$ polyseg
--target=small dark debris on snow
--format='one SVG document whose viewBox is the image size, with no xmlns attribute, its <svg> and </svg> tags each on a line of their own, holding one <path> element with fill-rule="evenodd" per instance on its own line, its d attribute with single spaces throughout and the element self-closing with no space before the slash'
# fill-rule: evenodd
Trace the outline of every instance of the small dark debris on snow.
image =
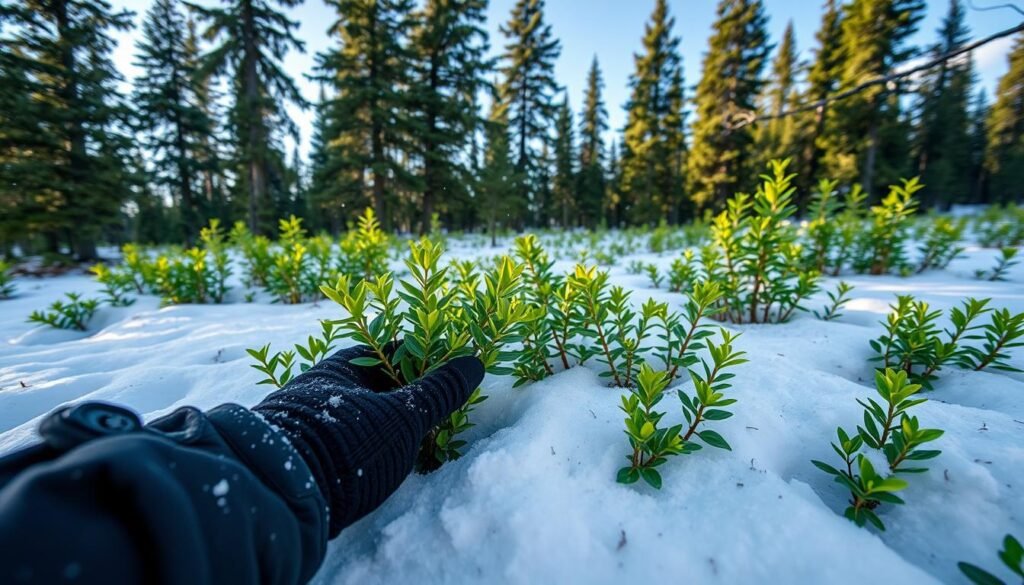
<svg viewBox="0 0 1024 585">
<path fill-rule="evenodd" d="M 943 473 L 945 481 L 948 482 L 950 481 L 950 477 L 948 469 L 944 469 L 944 471 Z"/>
<path fill-rule="evenodd" d="M 976 459 L 978 458 L 974 459 L 974 462 L 978 463 L 982 463 L 991 465 L 993 461 L 987 460 Z"/>
<path fill-rule="evenodd" d="M 750 426 L 746 426 L 746 429 L 751 430 L 759 430 L 759 428 L 757 427 Z"/>
<path fill-rule="evenodd" d="M 616 550 L 619 551 L 625 547 L 627 543 L 627 539 L 626 534 L 624 530 L 620 530 L 620 538 L 617 545 Z"/>
<path fill-rule="evenodd" d="M 597 419 L 596 414 L 592 409 L 588 409 L 594 419 Z"/>
<path fill-rule="evenodd" d="M 20 386 L 23 388 L 28 388 L 29 386 L 23 381 L 19 381 Z"/>
<path fill-rule="evenodd" d="M 552 445 L 551 448 L 551 454 L 552 456 L 556 455 L 556 453 Z"/>
<path fill-rule="evenodd" d="M 977 430 L 982 431 L 987 431 L 989 430 L 986 423 L 983 420 L 982 426 Z"/>
<path fill-rule="evenodd" d="M 745 485 L 741 482 L 737 482 L 736 485 L 739 488 L 743 488 L 744 486 Z"/>
</svg>

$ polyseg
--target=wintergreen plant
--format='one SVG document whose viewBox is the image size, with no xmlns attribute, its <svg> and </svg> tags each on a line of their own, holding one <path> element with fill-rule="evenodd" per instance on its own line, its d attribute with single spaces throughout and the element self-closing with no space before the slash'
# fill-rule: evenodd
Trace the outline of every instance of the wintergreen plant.
<svg viewBox="0 0 1024 585">
<path fill-rule="evenodd" d="M 804 252 L 798 241 L 798 231 L 789 220 L 796 210 L 792 203 L 794 175 L 785 173 L 789 160 L 769 162 L 769 173 L 761 176 L 763 180 L 752 200 L 746 194 L 738 194 L 728 201 L 726 210 L 715 217 L 711 229 L 712 243 L 702 249 L 702 263 L 708 279 L 718 281 L 722 287 L 722 294 L 720 317 L 736 323 L 775 323 L 787 321 L 796 310 L 805 310 L 801 303 L 817 291 L 820 273 L 802 268 Z"/>
<path fill-rule="evenodd" d="M 267 285 L 269 274 L 274 263 L 270 253 L 271 241 L 264 236 L 253 236 L 243 221 L 237 221 L 231 231 L 228 240 L 240 251 L 244 280 L 248 287 L 263 287 Z"/>
<path fill-rule="evenodd" d="M 548 360 L 557 357 L 566 369 L 570 367 L 568 352 L 566 346 L 569 322 L 562 310 L 572 312 L 571 306 L 564 306 L 564 278 L 555 275 L 552 270 L 554 264 L 536 236 L 529 234 L 516 238 L 514 244 L 514 256 L 524 267 L 524 284 L 522 298 L 539 316 L 525 325 L 523 349 L 515 364 L 516 386 L 531 381 L 539 380 L 555 372 Z"/>
<path fill-rule="evenodd" d="M 704 340 L 714 334 L 707 321 L 717 313 L 716 305 L 722 294 L 718 283 L 706 281 L 698 281 L 693 287 L 684 306 L 685 324 L 679 314 L 665 310 L 660 315 L 661 321 L 660 344 L 654 348 L 662 361 L 669 370 L 669 378 L 673 381 L 681 368 L 685 370 L 699 361 L 695 355 L 696 351 L 705 349 Z"/>
<path fill-rule="evenodd" d="M 227 252 L 226 237 L 217 218 L 212 218 L 208 226 L 200 229 L 200 240 L 209 257 L 210 269 L 207 274 L 206 291 L 213 303 L 222 303 L 228 291 L 227 280 L 231 273 L 229 258 Z"/>
<path fill-rule="evenodd" d="M 978 317 L 990 311 L 987 306 L 989 299 L 965 299 L 960 307 L 951 308 L 949 317 L 954 327 L 940 332 L 937 322 L 942 315 L 941 311 L 931 309 L 928 303 L 916 300 L 911 295 L 898 295 L 895 304 L 890 305 L 891 310 L 884 323 L 885 331 L 878 339 L 870 340 L 870 345 L 877 355 L 871 360 L 881 362 L 880 369 L 893 367 L 906 373 L 913 381 L 930 389 L 939 369 L 949 363 L 963 363 L 970 349 L 962 342 L 979 338 L 973 332 L 981 328 L 976 322 Z"/>
<path fill-rule="evenodd" d="M 1013 348 L 1024 346 L 1024 312 L 1014 315 L 1010 313 L 1008 309 L 1002 309 L 992 311 L 990 323 L 981 328 L 982 334 L 974 337 L 984 339 L 981 348 L 970 346 L 965 348 L 957 354 L 958 364 L 962 367 L 978 371 L 988 367 L 1003 371 L 1020 372 L 1024 371 L 1008 364 L 1009 356 L 1006 352 Z"/>
<path fill-rule="evenodd" d="M 747 362 L 745 352 L 734 349 L 733 344 L 737 336 L 732 335 L 727 329 L 719 328 L 720 341 L 717 345 L 710 337 L 704 342 L 711 361 L 702 360 L 700 369 L 688 369 L 695 393 L 691 396 L 683 390 L 679 390 L 678 394 L 688 426 L 681 439 L 686 443 L 683 453 L 688 453 L 699 449 L 700 445 L 691 440 L 694 436 L 709 446 L 728 450 L 732 450 L 726 440 L 715 431 L 708 429 L 698 430 L 703 423 L 721 420 L 731 417 L 732 413 L 724 408 L 735 403 L 736 399 L 726 398 L 724 391 L 732 387 L 729 381 L 736 376 L 729 369 Z"/>
<path fill-rule="evenodd" d="M 963 254 L 965 248 L 959 244 L 967 227 L 967 220 L 939 216 L 927 221 L 919 231 L 916 238 L 921 242 L 918 248 L 921 258 L 917 271 L 919 273 L 931 268 L 940 269 L 946 268 L 950 262 Z"/>
<path fill-rule="evenodd" d="M 621 397 L 621 410 L 626 414 L 625 429 L 632 451 L 627 457 L 629 465 L 618 470 L 617 479 L 619 483 L 630 484 L 642 479 L 657 490 L 662 487 L 662 477 L 656 468 L 666 462 L 669 457 L 682 453 L 686 445 L 680 435 L 683 426 L 679 424 L 666 428 L 658 428 L 665 413 L 654 409 L 664 396 L 664 392 L 670 381 L 667 372 L 654 370 L 645 363 L 637 373 L 637 384 L 628 394 Z"/>
<path fill-rule="evenodd" d="M 267 376 L 257 384 L 269 384 L 281 389 L 293 376 L 294 366 L 298 365 L 301 372 L 305 372 L 328 355 L 335 347 L 335 342 L 340 338 L 340 333 L 331 320 L 320 320 L 321 332 L 320 337 L 308 336 L 305 344 L 295 344 L 293 350 L 282 351 L 271 354 L 271 349 L 269 343 L 257 349 L 246 349 L 247 353 L 257 362 L 250 366 Z M 296 363 L 296 356 L 300 357 L 302 361 Z"/>
<path fill-rule="evenodd" d="M 994 268 L 991 271 L 977 270 L 974 275 L 979 279 L 985 279 L 991 281 L 1005 281 L 1008 272 L 1010 268 L 1020 263 L 1020 260 L 1016 259 L 1019 249 L 1011 247 L 1005 247 L 1000 250 L 1000 255 Z"/>
<path fill-rule="evenodd" d="M 837 227 L 835 252 L 831 259 L 831 276 L 838 276 L 844 267 L 853 261 L 856 245 L 864 228 L 864 221 L 865 215 L 864 204 L 867 198 L 867 194 L 859 184 L 854 184 L 844 197 L 843 208 L 835 218 Z"/>
<path fill-rule="evenodd" d="M 142 294 L 148 291 L 158 292 L 159 288 L 155 264 L 141 248 L 134 244 L 124 244 L 121 249 L 122 257 L 121 265 L 130 278 L 136 292 Z"/>
<path fill-rule="evenodd" d="M 367 207 L 358 219 L 354 229 L 350 229 L 340 241 L 341 260 L 339 268 L 342 273 L 358 279 L 370 279 L 388 271 L 388 254 L 392 239 L 382 230 L 372 208 Z M 434 242 L 439 243 L 441 239 Z"/>
<path fill-rule="evenodd" d="M 12 266 L 8 263 L 0 259 L 0 299 L 6 299 L 12 297 L 16 288 L 11 274 Z"/>
<path fill-rule="evenodd" d="M 682 292 L 692 286 L 695 281 L 697 281 L 700 273 L 697 264 L 696 256 L 691 248 L 684 251 L 681 257 L 674 259 L 669 269 L 668 278 L 668 287 L 671 292 Z"/>
<path fill-rule="evenodd" d="M 985 247 L 1003 248 L 1024 244 L 1024 208 L 1011 203 L 1004 206 L 994 205 L 990 206 L 975 218 L 974 231 L 980 244 Z"/>
<path fill-rule="evenodd" d="M 27 321 L 46 325 L 60 329 L 69 329 L 85 331 L 89 322 L 101 304 L 99 299 L 84 299 L 80 293 L 66 293 L 66 302 L 59 299 L 49 306 L 49 310 L 41 311 L 33 311 Z"/>
<path fill-rule="evenodd" d="M 839 205 L 836 194 L 837 181 L 826 179 L 821 179 L 811 199 L 809 207 L 809 220 L 806 227 L 808 243 L 806 252 L 807 256 L 807 264 L 820 273 L 824 273 L 830 265 L 830 258 L 835 254 L 834 250 L 839 242 L 841 226 L 836 222 L 836 216 Z"/>
<path fill-rule="evenodd" d="M 631 260 L 626 266 L 626 270 L 628 274 L 633 275 L 637 275 L 642 273 L 645 269 L 646 265 L 643 261 L 639 260 Z"/>
<path fill-rule="evenodd" d="M 837 286 L 835 291 L 827 291 L 827 295 L 829 299 L 829 303 L 823 307 L 821 312 L 814 311 L 815 316 L 824 321 L 830 321 L 838 318 L 842 316 L 841 311 L 844 305 L 850 301 L 849 293 L 853 290 L 853 286 L 844 281 L 840 281 Z"/>
<path fill-rule="evenodd" d="M 1002 550 L 998 552 L 998 557 L 1009 571 L 1021 579 L 1021 583 L 1024 583 L 1024 547 L 1014 536 L 1007 534 L 1004 538 Z M 983 569 L 972 564 L 959 561 L 958 566 L 962 573 L 973 583 L 977 585 L 1007 585 L 1003 580 Z"/>
<path fill-rule="evenodd" d="M 272 263 L 268 271 L 266 288 L 280 303 L 295 304 L 303 302 L 310 291 L 308 272 L 310 268 L 310 260 L 305 240 L 305 230 L 301 225 L 302 220 L 293 215 L 286 219 L 279 220 L 279 234 L 278 249 L 271 252 Z"/>
<path fill-rule="evenodd" d="M 104 285 L 101 291 L 104 296 L 104 301 L 113 306 L 129 306 L 136 300 L 129 295 L 136 286 L 129 271 L 113 270 L 105 264 L 97 263 L 91 267 L 90 271 L 94 274 L 98 282 Z"/>
<path fill-rule="evenodd" d="M 818 460 L 811 461 L 815 466 L 832 476 L 836 482 L 851 490 L 850 504 L 843 514 L 859 526 L 869 522 L 880 530 L 886 530 L 875 510 L 881 503 L 904 504 L 903 500 L 893 493 L 908 488 L 908 483 L 894 474 L 926 472 L 927 468 L 905 466 L 909 462 L 924 461 L 938 456 L 942 452 L 918 447 L 938 439 L 944 434 L 940 429 L 922 429 L 917 418 L 906 414 L 909 409 L 925 401 L 914 396 L 922 389 L 922 385 L 910 383 L 906 371 L 887 369 L 875 373 L 876 391 L 883 401 L 868 398 L 866 402 L 858 399 L 858 403 L 864 407 L 863 424 L 852 437 L 841 427 L 837 428 L 837 443 L 832 443 L 832 448 L 843 461 L 843 467 L 837 468 Z M 882 476 L 866 454 L 861 452 L 864 446 L 882 451 L 886 458 L 889 476 Z"/>
<path fill-rule="evenodd" d="M 523 267 L 508 257 L 502 257 L 496 268 L 478 277 L 473 271 L 466 274 L 454 286 L 447 267 L 440 267 L 442 248 L 428 239 L 410 243 L 410 253 L 405 263 L 411 277 L 396 284 L 389 272 L 356 281 L 345 275 L 339 276 L 336 285 L 322 287 L 323 294 L 345 309 L 349 316 L 334 321 L 341 335 L 371 347 L 376 357 L 359 359 L 353 363 L 363 366 L 380 366 L 398 385 L 412 382 L 452 358 L 473 354 L 478 356 L 489 373 L 500 375 L 512 373 L 508 365 L 516 356 L 504 346 L 522 341 L 521 331 L 525 323 L 540 317 L 539 312 L 521 301 Z M 476 389 L 466 405 L 429 433 L 421 447 L 418 465 L 423 472 L 434 469 L 445 461 L 457 458 L 465 442 L 455 437 L 470 427 L 469 412 L 486 398 Z M 393 353 L 387 350 L 398 340 L 403 341 Z M 407 309 L 399 309 L 403 301 Z"/>
<path fill-rule="evenodd" d="M 888 274 L 894 270 L 904 273 L 909 267 L 905 246 L 911 235 L 911 222 L 918 205 L 913 195 L 923 187 L 916 177 L 908 180 L 904 179 L 901 185 L 891 185 L 888 195 L 877 205 L 871 207 L 869 224 L 858 239 L 852 265 L 859 272 L 867 272 L 874 275 Z"/>
<path fill-rule="evenodd" d="M 660 288 L 662 283 L 664 282 L 664 275 L 659 270 L 657 264 L 650 263 L 645 266 L 645 272 L 654 288 Z"/>
</svg>

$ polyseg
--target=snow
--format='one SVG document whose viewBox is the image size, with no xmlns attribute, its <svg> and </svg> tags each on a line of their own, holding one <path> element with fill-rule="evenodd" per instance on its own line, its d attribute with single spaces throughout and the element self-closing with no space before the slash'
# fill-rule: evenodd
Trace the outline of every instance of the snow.
<svg viewBox="0 0 1024 585">
<path fill-rule="evenodd" d="M 734 416 L 713 426 L 731 443 L 732 452 L 707 448 L 663 465 L 663 490 L 614 482 L 628 448 L 618 404 L 622 390 L 607 387 L 596 362 L 514 390 L 511 379 L 488 376 L 483 387 L 491 398 L 477 407 L 466 456 L 427 476 L 411 476 L 381 508 L 341 534 L 332 544 L 316 583 L 615 583 L 654 580 L 693 583 L 854 583 L 881 579 L 909 583 L 964 582 L 955 563 L 966 560 L 1003 576 L 996 554 L 1005 533 L 1024 534 L 1024 375 L 944 368 L 929 401 L 915 409 L 924 426 L 946 429 L 928 473 L 911 477 L 905 505 L 879 508 L 887 532 L 859 528 L 841 516 L 847 494 L 809 461 L 834 459 L 829 445 L 838 424 L 852 430 L 862 415 L 856 399 L 872 395 L 871 340 L 896 293 L 910 293 L 945 310 L 967 296 L 992 297 L 992 306 L 1024 311 L 1024 265 L 1013 268 L 1008 283 L 975 281 L 973 270 L 993 266 L 997 252 L 969 246 L 966 256 L 945 269 L 908 277 L 843 275 L 855 288 L 841 319 L 826 323 L 802 313 L 787 325 L 735 326 L 750 361 L 736 370 Z M 267 393 L 244 350 L 268 343 L 280 350 L 318 330 L 317 319 L 337 316 L 340 310 L 325 302 L 292 306 L 244 301 L 238 282 L 226 305 L 160 307 L 156 298 L 144 296 L 129 308 L 102 307 L 86 332 L 57 331 L 24 323 L 30 310 L 42 308 L 69 290 L 96 295 L 100 287 L 84 274 L 42 279 L 18 278 L 18 297 L 0 303 L 0 453 L 32 443 L 41 416 L 63 403 L 99 399 L 126 404 L 151 419 L 186 404 L 206 409 L 228 401 L 251 407 Z M 635 258 L 667 268 L 675 255 L 636 254 L 611 267 L 612 282 L 632 288 L 637 304 L 650 296 L 679 308 L 684 296 L 652 288 L 646 276 L 625 274 L 625 265 Z M 454 256 L 493 256 L 495 249 L 455 245 Z M 683 421 L 672 391 L 665 401 L 667 423 Z M 226 478 L 211 477 L 212 495 L 223 501 L 230 487 Z M 819 309 L 825 302 L 824 290 L 807 306 Z M 1024 353 L 1016 349 L 1011 363 L 1024 367 Z M 572 263 L 560 260 L 555 270 L 567 270 Z"/>
</svg>

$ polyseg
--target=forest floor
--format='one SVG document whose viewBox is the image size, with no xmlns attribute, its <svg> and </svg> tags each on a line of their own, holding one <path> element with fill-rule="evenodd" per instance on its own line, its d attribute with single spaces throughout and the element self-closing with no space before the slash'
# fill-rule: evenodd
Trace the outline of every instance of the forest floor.
<svg viewBox="0 0 1024 585">
<path fill-rule="evenodd" d="M 969 561 L 1008 579 L 995 554 L 1007 532 L 1024 538 L 1024 374 L 943 368 L 927 403 L 914 409 L 924 426 L 945 429 L 929 472 L 911 478 L 904 505 L 879 508 L 886 532 L 858 527 L 842 516 L 848 494 L 809 461 L 835 459 L 829 444 L 839 424 L 851 430 L 862 420 L 858 400 L 874 395 L 870 340 L 883 332 L 880 324 L 896 294 L 909 293 L 945 311 L 969 296 L 992 298 L 991 306 L 1024 312 L 1024 265 L 1013 268 L 1007 282 L 979 282 L 972 273 L 995 264 L 996 251 L 972 246 L 947 269 L 909 277 L 844 275 L 855 288 L 841 319 L 826 323 L 805 312 L 782 325 L 729 326 L 742 333 L 736 344 L 751 361 L 735 369 L 733 418 L 714 423 L 733 450 L 705 449 L 663 465 L 664 486 L 659 492 L 643 484 L 621 485 L 614 480 L 629 448 L 619 407 L 622 390 L 608 387 L 595 363 L 561 372 L 543 381 L 512 389 L 512 378 L 487 376 L 482 387 L 491 398 L 477 408 L 464 457 L 429 475 L 409 477 L 390 501 L 335 539 L 315 582 L 325 584 L 464 583 L 763 583 L 964 582 L 956 562 Z M 71 290 L 98 295 L 99 285 L 83 273 L 38 279 L 18 278 L 17 298 L 0 302 L 0 454 L 30 443 L 41 416 L 64 402 L 94 399 L 124 403 L 151 419 L 186 404 L 206 408 L 228 401 L 252 406 L 267 393 L 245 350 L 270 342 L 279 350 L 318 332 L 318 319 L 340 316 L 331 302 L 290 305 L 242 302 L 239 283 L 228 304 L 161 306 L 158 298 L 142 295 L 132 307 L 100 309 L 86 333 L 62 331 L 27 324 L 25 318 Z M 634 258 L 667 268 L 675 254 L 636 254 L 611 267 L 611 282 L 632 288 L 637 305 L 650 296 L 679 308 L 685 296 L 653 288 L 645 275 L 628 275 L 623 267 Z M 493 255 L 497 249 L 454 245 L 451 256 Z M 670 425 L 684 420 L 672 391 L 664 403 Z M 1024 352 L 1017 349 L 1009 362 L 1024 368 Z M 819 310 L 826 298 L 823 291 L 806 305 Z M 833 289 L 838 279 L 827 278 L 822 291 Z M 555 271 L 569 270 L 571 262 L 557 262 Z"/>
</svg>

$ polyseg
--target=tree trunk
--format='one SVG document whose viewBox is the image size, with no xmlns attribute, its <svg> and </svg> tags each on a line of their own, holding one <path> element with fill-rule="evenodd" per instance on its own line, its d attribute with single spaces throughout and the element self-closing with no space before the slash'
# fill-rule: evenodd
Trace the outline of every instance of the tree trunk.
<svg viewBox="0 0 1024 585">
<path fill-rule="evenodd" d="M 243 93 L 248 128 L 247 145 L 249 184 L 248 219 L 250 231 L 254 234 L 260 234 L 259 211 L 265 197 L 266 189 L 266 171 L 264 158 L 265 140 L 263 129 L 263 113 L 260 101 L 260 91 L 257 67 L 258 50 L 255 27 L 253 8 L 251 0 L 243 0 L 243 39 L 244 51 L 242 67 L 243 85 Z"/>
</svg>

